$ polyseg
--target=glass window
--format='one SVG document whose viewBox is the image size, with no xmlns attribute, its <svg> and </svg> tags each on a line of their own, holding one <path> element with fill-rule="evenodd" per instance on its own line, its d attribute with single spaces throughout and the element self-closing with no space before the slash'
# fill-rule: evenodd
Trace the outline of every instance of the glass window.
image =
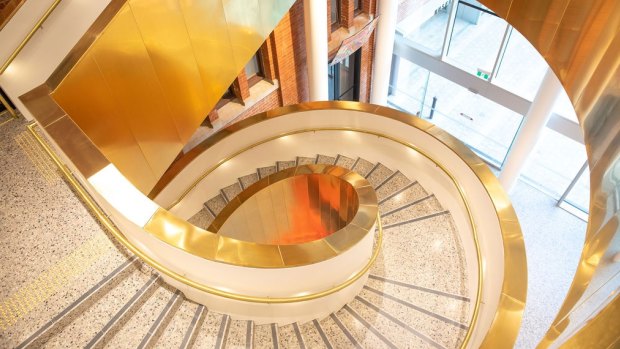
<svg viewBox="0 0 620 349">
<path fill-rule="evenodd" d="M 515 29 L 511 27 L 505 51 L 504 51 L 498 62 L 497 74 L 493 82 L 501 87 L 529 100 L 533 99 L 546 72 L 548 66 L 546 62 L 534 47 Z"/>
<path fill-rule="evenodd" d="M 456 137 L 466 144 L 481 157 L 500 168 L 513 141 L 522 120 L 522 116 L 471 91 L 451 81 L 417 66 L 401 57 L 398 78 L 389 100 L 390 105 L 420 116 L 436 124 Z"/>
<path fill-rule="evenodd" d="M 447 55 L 450 61 L 457 66 L 471 73 L 476 75 L 480 72 L 490 74 L 497 58 L 502 40 L 507 26 L 506 22 L 492 13 L 477 1 L 469 0 L 467 1 L 459 1 Z"/>
<path fill-rule="evenodd" d="M 567 195 L 565 201 L 569 204 L 577 208 L 586 213 L 589 211 L 590 189 L 590 173 L 589 168 L 586 168 L 573 187 Z"/>
<path fill-rule="evenodd" d="M 258 74 L 260 74 L 260 66 L 258 56 L 256 53 L 245 66 L 245 70 L 246 76 L 248 79 Z"/>
<path fill-rule="evenodd" d="M 415 46 L 419 47 L 432 54 L 440 54 L 442 49 L 446 28 L 448 22 L 450 5 L 452 1 L 442 3 L 436 8 L 436 2 L 428 2 L 428 4 L 423 6 L 416 6 L 416 9 L 402 19 L 397 25 L 397 31 Z M 412 2 L 412 0 L 408 0 L 407 2 Z M 406 6 L 407 4 L 400 6 Z"/>
<path fill-rule="evenodd" d="M 354 11 L 356 12 L 361 10 L 360 7 L 360 2 L 362 1 L 358 0 L 354 0 Z"/>
<path fill-rule="evenodd" d="M 334 25 L 338 23 L 339 23 L 339 16 L 340 12 L 339 5 L 339 0 L 331 0 L 331 24 Z"/>
<path fill-rule="evenodd" d="M 530 158 L 523 171 L 523 174 L 526 180 L 539 189 L 557 199 L 561 197 L 586 160 L 586 155 L 585 146 L 559 133 L 548 128 L 545 128 Z"/>
<path fill-rule="evenodd" d="M 562 90 L 554 105 L 553 112 L 565 118 L 573 121 L 578 123 L 577 115 L 571 102 L 568 96 L 564 90 Z"/>
</svg>

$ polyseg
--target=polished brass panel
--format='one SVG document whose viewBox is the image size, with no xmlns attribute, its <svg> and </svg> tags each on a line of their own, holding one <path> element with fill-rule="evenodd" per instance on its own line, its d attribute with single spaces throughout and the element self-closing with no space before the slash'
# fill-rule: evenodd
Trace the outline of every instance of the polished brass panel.
<svg viewBox="0 0 620 349">
<path fill-rule="evenodd" d="M 366 265 L 354 275 L 341 283 L 325 290 L 300 296 L 284 297 L 260 297 L 236 294 L 196 282 L 172 270 L 161 264 L 130 242 L 96 203 L 80 182 L 68 169 L 62 162 L 58 156 L 41 137 L 35 130 L 37 124 L 33 123 L 27 126 L 35 138 L 58 167 L 77 194 L 102 224 L 114 237 L 121 244 L 148 264 L 163 274 L 188 286 L 210 294 L 234 300 L 267 304 L 278 304 L 300 302 L 321 298 L 339 291 L 350 286 L 362 277 L 366 275 L 378 257 L 382 243 L 383 232 L 379 212 L 377 211 L 376 219 L 378 231 L 374 250 L 371 257 Z M 292 259 L 290 263 L 298 263 Z"/>
<path fill-rule="evenodd" d="M 196 1 L 174 0 L 115 0 L 107 8 L 49 80 L 48 85 L 54 90 L 52 96 L 75 122 L 130 181 L 144 193 L 148 193 L 231 83 L 292 4 L 293 0 L 271 0 L 259 5 L 259 0 L 202 0 Z M 84 94 L 100 93 L 104 89 L 106 98 L 84 98 Z M 254 6 L 256 11 L 247 11 Z"/>
<path fill-rule="evenodd" d="M 335 256 L 351 248 L 368 234 L 375 223 L 378 210 L 377 198 L 369 182 L 359 175 L 334 165 L 304 165 L 277 172 L 251 185 L 225 206 L 207 230 L 200 229 L 181 219 L 164 209 L 159 208 L 144 227 L 145 230 L 168 244 L 203 258 L 229 264 L 259 268 L 282 268 L 316 263 Z M 341 194 L 346 195 L 345 206 L 341 206 Z M 341 211 L 345 211 L 346 220 L 341 219 Z"/>
<path fill-rule="evenodd" d="M 271 175 L 248 187 L 244 192 L 253 193 L 241 199 L 231 201 L 217 217 L 208 229 L 214 233 L 244 241 L 263 244 L 278 245 L 296 245 L 323 239 L 348 225 L 354 218 L 353 214 L 347 220 L 350 204 L 357 213 L 358 201 L 357 189 L 337 175 L 348 174 L 349 170 L 333 166 L 329 167 L 328 175 L 324 169 L 306 165 L 293 168 Z M 367 181 L 364 193 L 369 210 L 362 212 L 356 222 L 367 229 L 373 225 L 377 204 L 376 196 Z M 362 217 L 371 219 L 371 221 L 361 221 Z M 266 187 L 262 184 L 266 182 L 270 184 Z M 283 172 L 287 177 L 280 176 Z"/>
<path fill-rule="evenodd" d="M 586 298 L 601 291 L 611 276 L 620 271 L 620 264 L 609 263 L 609 255 L 620 250 L 620 229 L 616 223 L 619 212 L 620 183 L 618 175 L 620 167 L 620 1 L 614 0 L 551 0 L 537 1 L 515 0 L 482 0 L 482 2 L 504 18 L 525 36 L 543 56 L 559 78 L 574 106 L 583 131 L 590 168 L 590 215 L 583 251 L 574 279 L 562 306 L 553 323 L 539 347 L 561 346 L 565 342 L 569 348 L 576 343 L 583 343 L 593 347 L 605 347 L 611 344 L 596 333 L 606 326 L 600 319 L 588 324 L 587 318 L 577 318 L 575 310 Z M 620 318 L 620 313 L 615 306 L 616 319 Z"/>
</svg>

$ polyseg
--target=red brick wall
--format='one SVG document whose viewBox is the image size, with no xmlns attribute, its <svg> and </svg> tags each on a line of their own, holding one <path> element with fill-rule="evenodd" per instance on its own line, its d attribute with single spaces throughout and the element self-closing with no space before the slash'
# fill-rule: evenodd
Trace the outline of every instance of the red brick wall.
<svg viewBox="0 0 620 349">
<path fill-rule="evenodd" d="M 277 89 L 267 96 L 253 105 L 247 110 L 240 115 L 237 120 L 239 121 L 256 114 L 276 108 L 280 106 L 280 102 L 279 93 Z"/>
<path fill-rule="evenodd" d="M 288 105 L 302 102 L 308 100 L 308 80 L 306 66 L 305 33 L 304 34 L 303 0 L 297 0 L 275 29 L 273 33 L 275 44 L 275 62 L 276 70 L 280 84 L 280 93 L 282 105 Z"/>
</svg>

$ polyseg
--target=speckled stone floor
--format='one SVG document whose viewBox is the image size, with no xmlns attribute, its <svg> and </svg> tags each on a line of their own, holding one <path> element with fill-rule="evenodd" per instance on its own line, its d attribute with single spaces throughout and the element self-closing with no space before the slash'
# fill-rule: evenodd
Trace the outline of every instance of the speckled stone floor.
<svg viewBox="0 0 620 349">
<path fill-rule="evenodd" d="M 331 346 L 347 348 L 357 345 L 368 348 L 385 347 L 456 347 L 464 334 L 468 319 L 464 300 L 457 295 L 467 294 L 462 253 L 457 239 L 451 236 L 453 221 L 446 213 L 419 222 L 397 225 L 386 230 L 386 247 L 399 249 L 404 238 L 434 247 L 405 261 L 382 255 L 371 273 L 371 277 L 361 295 L 343 309 L 320 321 L 280 327 L 266 325 L 258 326 L 207 311 L 186 300 L 174 301 L 175 293 L 153 277 L 151 270 L 135 263 L 112 285 L 109 292 L 88 304 L 43 343 L 45 347 L 82 347 L 97 336 L 106 323 L 133 295 L 143 291 L 147 295 L 105 341 L 108 347 L 136 347 L 150 335 L 155 347 L 179 346 L 184 343 L 200 347 L 221 346 L 226 337 L 230 347 L 245 347 L 251 338 L 256 347 L 284 347 L 299 347 L 302 339 L 308 348 Z M 0 128 L 0 266 L 0 347 L 15 347 L 116 268 L 127 261 L 128 255 L 114 244 L 65 183 L 51 162 L 43 156 L 27 133 L 24 121 L 12 121 Z M 569 285 L 581 250 L 585 223 L 554 207 L 552 200 L 521 182 L 511 197 L 521 219 L 528 253 L 529 293 L 524 323 L 517 344 L 518 348 L 533 348 L 548 326 L 558 308 Z M 429 194 L 414 183 L 402 195 L 390 197 L 388 193 L 407 184 L 404 178 L 386 168 L 362 160 L 355 162 L 355 168 L 369 175 L 386 199 L 381 210 L 397 208 L 403 197 L 420 198 Z M 420 204 L 433 212 L 441 210 L 441 205 L 432 198 Z M 396 281 L 404 279 L 415 284 L 416 288 Z M 195 325 L 195 332 L 187 331 L 191 324 Z M 436 278 L 438 272 L 450 277 Z M 410 268 L 418 269 L 419 273 L 411 274 Z M 346 159 L 349 165 L 353 167 L 353 159 Z M 443 266 L 440 272 L 433 266 Z M 153 287 L 144 288 L 152 281 Z M 161 322 L 160 328 L 152 327 Z"/>
</svg>

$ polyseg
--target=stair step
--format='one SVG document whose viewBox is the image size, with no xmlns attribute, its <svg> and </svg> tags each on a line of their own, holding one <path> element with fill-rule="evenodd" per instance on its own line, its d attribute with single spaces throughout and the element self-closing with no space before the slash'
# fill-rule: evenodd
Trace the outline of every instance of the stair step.
<svg viewBox="0 0 620 349">
<path fill-rule="evenodd" d="M 418 200 L 425 197 L 429 195 L 427 191 L 417 182 L 413 182 L 413 183 L 402 189 L 384 198 L 379 201 L 379 207 L 382 213 L 385 212 L 389 212 L 405 205 L 408 203 Z"/>
<path fill-rule="evenodd" d="M 382 164 L 378 162 L 375 167 L 371 171 L 371 172 L 366 175 L 366 179 L 370 182 L 373 188 L 377 188 L 385 182 L 394 172 Z"/>
<path fill-rule="evenodd" d="M 245 320 L 231 320 L 229 326 L 227 339 L 225 348 L 230 349 L 245 349 L 247 345 L 248 335 L 248 326 L 252 323 Z M 251 328 L 250 330 L 250 336 L 251 334 Z M 249 338 L 251 343 L 251 336 L 250 338 Z"/>
<path fill-rule="evenodd" d="M 220 327 L 224 319 L 224 315 L 210 311 L 208 311 L 203 322 L 201 327 L 197 335 L 194 345 L 195 348 L 215 348 L 218 341 L 218 335 L 220 331 Z"/>
<path fill-rule="evenodd" d="M 319 154 L 318 154 L 316 158 L 316 164 L 323 164 L 334 165 L 336 161 L 336 159 L 335 157 Z"/>
<path fill-rule="evenodd" d="M 191 322 L 188 327 L 186 331 L 181 344 L 179 348 L 184 349 L 191 348 L 195 341 L 198 332 L 204 320 L 205 315 L 207 311 L 206 307 L 203 305 L 198 305 L 195 312 Z"/>
<path fill-rule="evenodd" d="M 95 304 L 108 293 L 136 271 L 137 262 L 135 256 L 120 264 L 88 289 L 84 290 L 81 286 L 77 289 L 82 293 L 71 303 L 64 308 L 56 312 L 46 323 L 38 325 L 38 329 L 26 338 L 18 345 L 10 345 L 18 348 L 33 347 L 40 347 L 54 336 L 62 332 L 65 327 L 69 325 L 90 307 Z M 91 275 L 87 275 L 82 281 L 87 284 Z M 44 309 L 36 314 L 40 315 L 48 309 Z M 108 266 L 101 266 L 100 269 L 106 270 Z M 91 274 L 96 274 L 93 270 Z M 36 319 L 31 320 L 36 322 Z"/>
<path fill-rule="evenodd" d="M 393 296 L 410 303 L 415 304 L 436 314 L 441 315 L 454 320 L 462 324 L 469 322 L 469 308 L 471 304 L 469 298 L 414 285 L 404 283 L 392 280 L 385 282 L 385 278 L 370 275 L 366 285 L 377 290 L 381 290 L 388 295 Z"/>
<path fill-rule="evenodd" d="M 365 320 L 385 336 L 388 340 L 399 348 L 427 348 L 432 347 L 443 348 L 436 343 L 423 333 L 401 321 L 375 304 L 360 296 L 356 296 L 355 300 L 349 303 L 349 306 Z"/>
<path fill-rule="evenodd" d="M 335 313 L 338 317 L 360 344 L 363 348 L 396 348 L 396 346 L 389 341 L 386 337 L 381 334 L 358 314 L 346 304 L 345 307 L 337 312 Z"/>
<path fill-rule="evenodd" d="M 258 174 L 260 179 L 265 178 L 270 175 L 277 172 L 278 171 L 276 167 L 277 166 L 268 166 L 266 167 L 262 167 L 257 169 Z"/>
<path fill-rule="evenodd" d="M 122 327 L 141 307 L 150 297 L 158 287 L 157 281 L 159 280 L 159 275 L 153 274 L 144 284 L 123 306 L 98 332 L 84 348 L 100 348 L 112 338 Z"/>
<path fill-rule="evenodd" d="M 298 156 L 296 159 L 296 165 L 298 166 L 310 164 L 315 164 L 316 158 L 310 157 L 302 157 Z"/>
<path fill-rule="evenodd" d="M 416 218 L 443 211 L 443 209 L 433 194 L 422 198 L 408 203 L 391 211 L 382 212 L 382 223 L 386 226 Z"/>
<path fill-rule="evenodd" d="M 278 327 L 278 331 L 279 347 L 281 349 L 298 349 L 304 347 L 304 344 L 299 342 L 299 340 L 294 328 L 293 324 L 289 324 L 284 326 Z"/>
<path fill-rule="evenodd" d="M 206 202 L 204 206 L 208 209 L 213 216 L 217 216 L 222 210 L 226 205 L 227 203 L 222 194 L 218 194 L 207 201 Z"/>
<path fill-rule="evenodd" d="M 339 154 L 336 158 L 336 162 L 335 163 L 336 165 L 344 168 L 351 169 L 355 163 L 355 159 L 350 158 Z"/>
<path fill-rule="evenodd" d="M 221 189 L 221 191 L 223 195 L 227 202 L 229 202 L 235 198 L 242 190 L 241 185 L 237 182 Z"/>
<path fill-rule="evenodd" d="M 319 331 L 315 325 L 315 323 L 318 324 L 318 321 L 314 320 L 303 324 L 298 325 L 305 344 L 308 349 L 320 348 L 324 348 L 329 349 L 333 347 L 326 345 L 327 336 L 324 340 Z"/>
<path fill-rule="evenodd" d="M 379 201 L 384 199 L 388 197 L 393 193 L 397 192 L 411 183 L 412 183 L 407 177 L 400 172 L 396 171 L 389 177 L 376 189 L 376 194 Z"/>
<path fill-rule="evenodd" d="M 296 162 L 294 161 L 277 161 L 276 164 L 277 171 L 280 171 L 286 169 L 291 168 L 296 166 Z"/>
<path fill-rule="evenodd" d="M 403 301 L 396 297 L 392 296 L 385 297 L 383 292 L 366 286 L 359 295 L 374 305 L 380 305 L 382 310 L 396 318 L 410 327 L 415 329 L 429 338 L 434 342 L 445 348 L 456 348 L 467 331 L 467 327 L 460 324 L 452 320 L 429 311 L 423 308 L 411 303 Z"/>
<path fill-rule="evenodd" d="M 354 348 L 356 343 L 352 342 L 334 320 L 333 316 L 327 316 L 327 317 L 319 321 L 319 323 L 329 341 L 334 348 Z"/>
<path fill-rule="evenodd" d="M 389 228 L 383 236 L 382 250 L 387 252 L 381 254 L 380 259 L 371 270 L 371 274 L 393 280 L 406 280 L 407 283 L 451 294 L 464 295 L 468 294 L 467 285 L 466 266 L 463 249 L 459 242 L 459 237 L 450 214 L 442 214 L 430 218 Z"/>
<path fill-rule="evenodd" d="M 278 343 L 273 340 L 275 336 L 277 338 L 277 334 L 274 336 L 272 332 L 272 326 L 269 324 L 265 324 L 261 325 L 255 325 L 254 327 L 253 348 L 277 348 Z"/>
<path fill-rule="evenodd" d="M 135 348 L 140 349 L 151 348 L 158 340 L 170 322 L 183 301 L 183 297 L 180 291 L 176 290 L 173 294 L 164 287 L 160 288 L 161 293 L 167 293 L 169 296 L 164 306 L 158 314 L 156 318 L 153 317 L 154 320 L 146 333 L 140 342 Z M 159 301 L 163 303 L 165 299 L 159 299 L 157 293 L 154 298 L 158 299 Z M 134 329 L 128 324 L 126 327 L 130 329 Z M 149 314 L 147 307 L 146 314 Z M 122 336 L 118 336 L 122 341 Z M 119 343 L 120 348 L 121 343 Z"/>
<path fill-rule="evenodd" d="M 259 180 L 259 178 L 258 173 L 252 173 L 238 178 L 238 180 L 243 190 L 244 190 Z"/>
<path fill-rule="evenodd" d="M 356 172 L 362 176 L 366 177 L 369 173 L 374 167 L 375 165 L 372 163 L 362 158 L 358 158 L 352 168 L 353 171 Z"/>
<path fill-rule="evenodd" d="M 207 229 L 214 219 L 214 217 L 212 213 L 207 208 L 203 206 L 203 207 L 200 211 L 190 218 L 189 217 L 188 222 L 198 227 L 203 229 Z"/>
<path fill-rule="evenodd" d="M 124 279 L 116 286 L 79 314 L 68 324 L 62 328 L 62 331 L 48 340 L 45 345 L 48 347 L 85 347 L 108 323 L 132 298 L 144 285 L 150 278 L 150 276 L 139 271 L 133 271 L 128 277 Z"/>
<path fill-rule="evenodd" d="M 198 308 L 198 305 L 190 301 L 186 300 L 181 303 L 181 304 L 177 311 L 176 311 L 168 325 L 164 330 L 161 336 L 154 345 L 154 348 L 173 348 L 171 347 L 179 348 L 183 342 L 187 330 L 190 326 Z"/>
</svg>

